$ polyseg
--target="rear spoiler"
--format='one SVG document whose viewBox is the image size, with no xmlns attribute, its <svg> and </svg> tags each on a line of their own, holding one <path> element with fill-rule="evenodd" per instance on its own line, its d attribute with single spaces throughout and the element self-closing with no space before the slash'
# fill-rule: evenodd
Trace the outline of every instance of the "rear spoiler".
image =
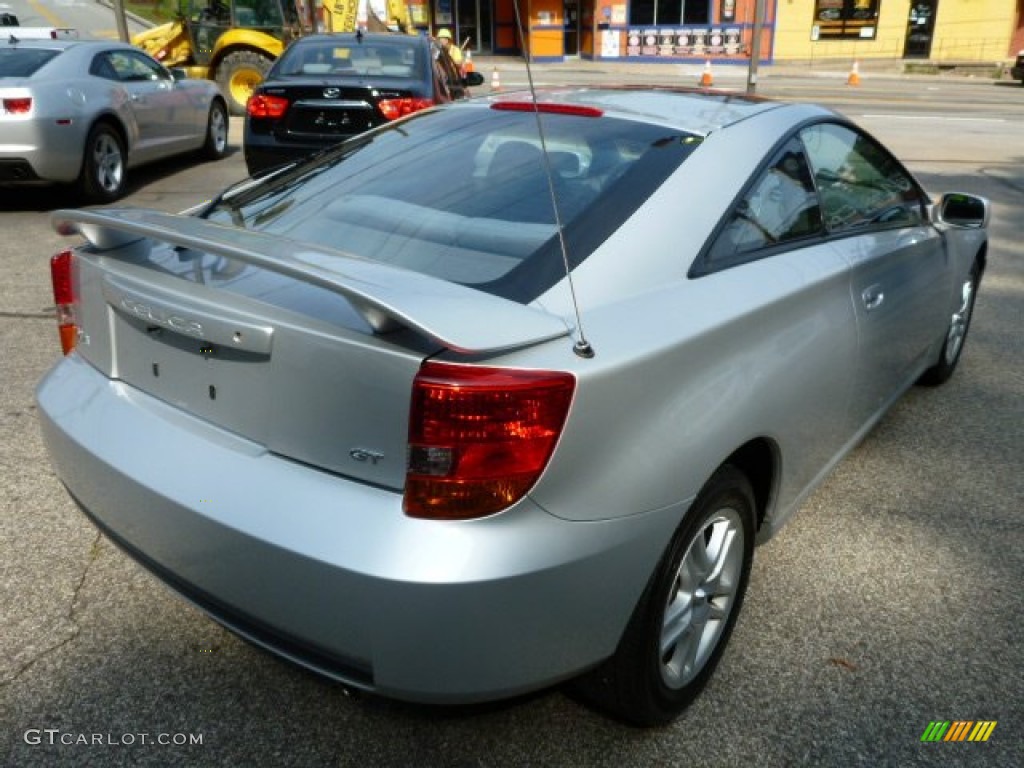
<svg viewBox="0 0 1024 768">
<path fill-rule="evenodd" d="M 347 299 L 377 334 L 407 328 L 460 353 L 492 353 L 531 345 L 570 334 L 565 320 L 545 311 L 423 274 L 357 257 L 337 250 L 212 222 L 196 217 L 135 208 L 110 208 L 99 210 L 57 210 L 50 216 L 54 229 L 62 235 L 82 234 L 97 250 L 105 252 L 144 238 L 233 259 L 332 291 Z"/>
<path fill-rule="evenodd" d="M 33 27 L 9 26 L 5 32 L 12 41 L 16 41 L 34 39 L 79 39 L 79 33 L 77 29 L 64 27 Z"/>
</svg>

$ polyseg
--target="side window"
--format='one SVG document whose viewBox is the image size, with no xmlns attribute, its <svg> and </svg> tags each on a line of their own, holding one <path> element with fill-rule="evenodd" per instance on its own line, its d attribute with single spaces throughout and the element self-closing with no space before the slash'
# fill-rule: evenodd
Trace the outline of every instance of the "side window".
<svg viewBox="0 0 1024 768">
<path fill-rule="evenodd" d="M 745 260 L 747 254 L 775 245 L 823 233 L 822 215 L 808 165 L 799 142 L 792 139 L 775 157 L 737 203 L 724 228 L 720 231 L 706 257 L 709 266 L 715 269 Z"/>
<path fill-rule="evenodd" d="M 165 70 L 159 65 L 144 56 L 131 51 L 118 50 L 109 52 L 108 60 L 119 79 L 124 82 L 134 82 L 159 81 L 168 77 Z"/>
<path fill-rule="evenodd" d="M 848 127 L 834 124 L 820 124 L 809 127 L 800 133 L 821 199 L 826 225 L 831 233 L 872 225 L 913 225 L 923 221 L 925 200 L 918 187 L 893 157 L 868 137 Z"/>
<path fill-rule="evenodd" d="M 90 68 L 90 74 L 113 81 L 117 81 L 120 79 L 117 72 L 112 65 L 108 53 L 101 53 L 94 58 Z"/>
</svg>

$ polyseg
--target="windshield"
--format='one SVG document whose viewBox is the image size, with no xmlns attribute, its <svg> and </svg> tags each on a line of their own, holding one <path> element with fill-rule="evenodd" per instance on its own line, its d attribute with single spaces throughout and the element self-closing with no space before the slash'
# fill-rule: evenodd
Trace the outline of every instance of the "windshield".
<svg viewBox="0 0 1024 768">
<path fill-rule="evenodd" d="M 280 173 L 264 183 L 224 197 L 205 214 L 213 220 L 278 234 L 421 272 L 523 302 L 534 299 L 565 276 L 550 189 L 533 113 L 471 107 L 433 110 L 353 139 L 313 161 Z M 572 267 L 580 263 L 614 232 L 683 161 L 699 142 L 672 129 L 629 120 L 557 114 L 542 115 L 554 190 Z"/>
</svg>

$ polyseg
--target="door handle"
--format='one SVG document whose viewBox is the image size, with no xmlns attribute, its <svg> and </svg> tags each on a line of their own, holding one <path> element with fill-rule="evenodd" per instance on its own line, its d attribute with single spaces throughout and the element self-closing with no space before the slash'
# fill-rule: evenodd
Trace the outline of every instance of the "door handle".
<svg viewBox="0 0 1024 768">
<path fill-rule="evenodd" d="M 865 289 L 862 293 L 862 300 L 867 311 L 871 311 L 878 308 L 884 301 L 885 296 L 880 285 L 875 284 Z"/>
</svg>

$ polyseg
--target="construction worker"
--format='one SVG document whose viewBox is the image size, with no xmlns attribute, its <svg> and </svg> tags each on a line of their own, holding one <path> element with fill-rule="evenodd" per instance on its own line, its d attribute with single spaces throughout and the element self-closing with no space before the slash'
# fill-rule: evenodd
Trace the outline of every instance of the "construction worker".
<svg viewBox="0 0 1024 768">
<path fill-rule="evenodd" d="M 437 32 L 437 37 L 443 51 L 447 53 L 461 73 L 463 67 L 463 55 L 460 47 L 453 44 L 452 34 L 450 30 L 446 28 L 442 28 Z"/>
</svg>

